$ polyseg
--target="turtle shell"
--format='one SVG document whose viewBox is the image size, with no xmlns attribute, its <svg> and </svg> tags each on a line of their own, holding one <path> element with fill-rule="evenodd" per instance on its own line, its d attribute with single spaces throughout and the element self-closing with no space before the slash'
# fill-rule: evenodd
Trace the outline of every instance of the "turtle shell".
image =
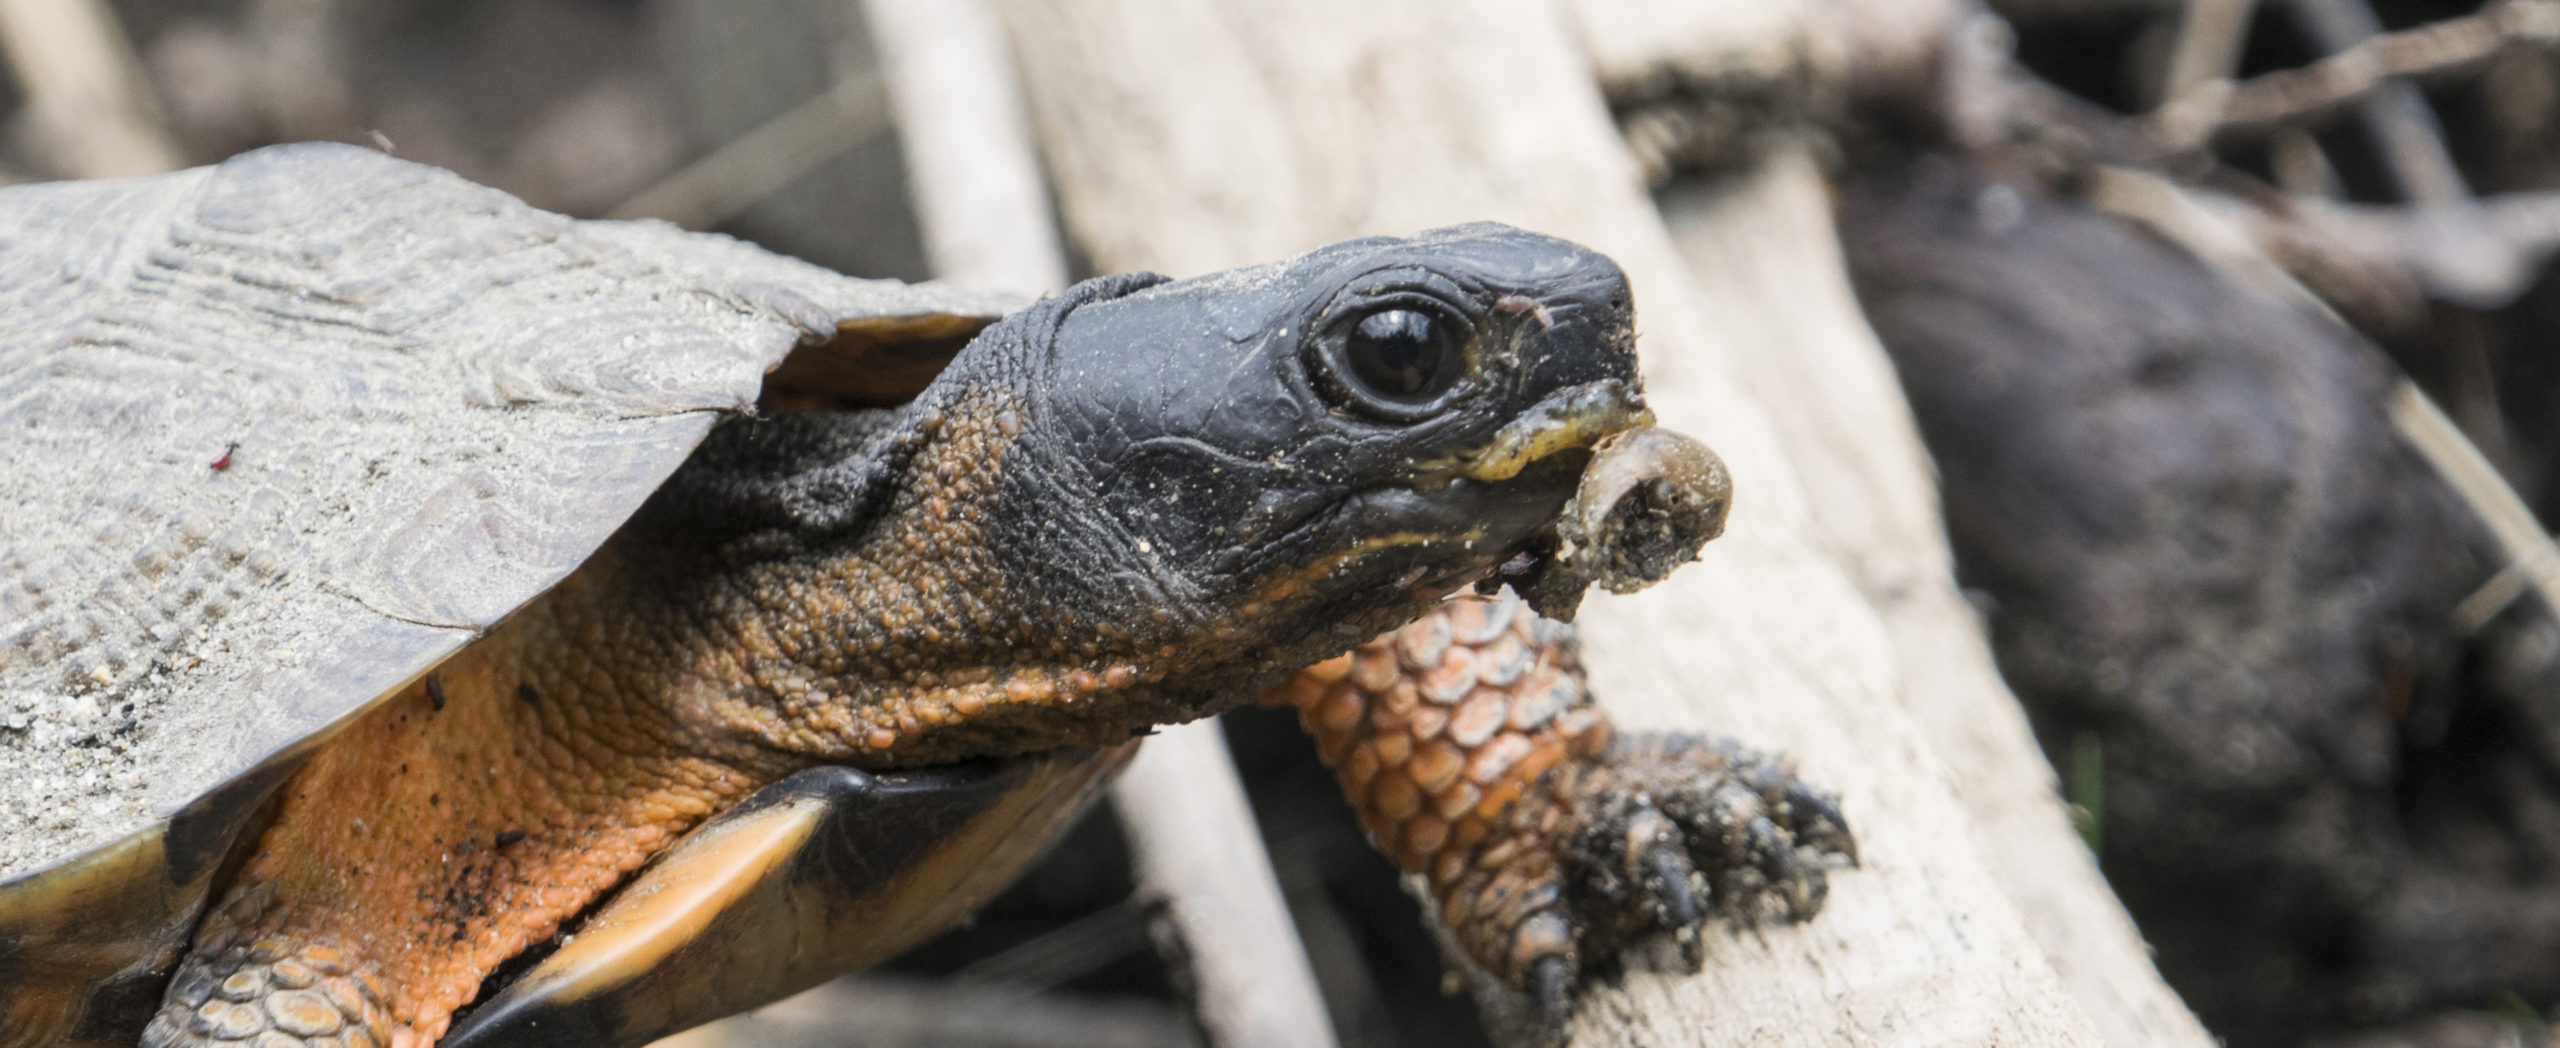
<svg viewBox="0 0 2560 1048">
<path fill-rule="evenodd" d="M 1017 302 L 948 287 L 852 279 L 737 242 L 654 223 L 578 222 L 444 172 L 347 145 L 297 145 L 159 177 L 0 189 L 0 659 L 0 1046 L 58 1040 L 123 978 L 142 994 L 182 944 L 210 884 L 275 786 L 336 728 L 431 668 L 579 565 L 672 472 L 721 416 L 780 400 L 889 403 L 911 396 L 975 332 Z M 87 988 L 81 993 L 35 993 L 32 982 Z"/>
</svg>

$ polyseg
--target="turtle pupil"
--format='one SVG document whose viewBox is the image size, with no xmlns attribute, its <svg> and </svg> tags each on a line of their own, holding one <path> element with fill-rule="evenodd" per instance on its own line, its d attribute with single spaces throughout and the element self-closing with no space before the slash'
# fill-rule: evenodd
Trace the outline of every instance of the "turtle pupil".
<svg viewBox="0 0 2560 1048">
<path fill-rule="evenodd" d="M 1459 355 L 1447 326 L 1421 310 L 1385 309 L 1363 317 L 1349 337 L 1346 357 L 1354 378 L 1374 394 L 1394 400 L 1429 400 L 1453 384 Z"/>
</svg>

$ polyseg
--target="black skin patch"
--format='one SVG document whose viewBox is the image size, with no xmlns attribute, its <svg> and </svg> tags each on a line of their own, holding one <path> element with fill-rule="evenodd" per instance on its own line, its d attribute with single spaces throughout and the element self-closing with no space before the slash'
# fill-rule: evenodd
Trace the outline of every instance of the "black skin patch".
<svg viewBox="0 0 2560 1048">
<path fill-rule="evenodd" d="M 542 697 L 539 691 L 529 683 L 519 683 L 516 690 L 517 697 L 522 701 L 528 704 L 539 704 Z"/>
<path fill-rule="evenodd" d="M 428 674 L 425 679 L 425 691 L 434 711 L 442 711 L 446 706 L 446 696 L 439 677 L 434 674 Z"/>
</svg>

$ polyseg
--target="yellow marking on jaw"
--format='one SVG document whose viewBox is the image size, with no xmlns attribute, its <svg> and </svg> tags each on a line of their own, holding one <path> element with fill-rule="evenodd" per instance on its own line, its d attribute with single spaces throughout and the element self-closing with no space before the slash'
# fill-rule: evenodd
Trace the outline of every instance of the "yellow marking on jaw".
<svg viewBox="0 0 2560 1048">
<path fill-rule="evenodd" d="M 562 948 L 524 977 L 527 989 L 541 986 L 558 1001 L 574 1001 L 626 982 L 698 937 L 711 920 L 797 855 L 822 820 L 824 805 L 816 800 L 798 800 L 708 828 L 666 855 L 655 868 L 624 892 Z"/>
<path fill-rule="evenodd" d="M 1472 480 L 1490 482 L 1512 479 L 1534 462 L 1561 451 L 1586 448 L 1609 434 L 1654 424 L 1654 416 L 1622 381 L 1610 380 L 1577 386 L 1552 394 L 1503 427 L 1488 445 L 1456 465 L 1455 474 Z"/>
</svg>

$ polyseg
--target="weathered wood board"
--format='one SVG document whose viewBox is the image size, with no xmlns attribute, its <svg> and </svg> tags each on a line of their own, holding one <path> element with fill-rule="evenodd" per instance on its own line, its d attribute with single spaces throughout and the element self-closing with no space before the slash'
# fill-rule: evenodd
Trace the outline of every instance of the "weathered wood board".
<svg viewBox="0 0 2560 1048">
<path fill-rule="evenodd" d="M 1880 360 L 1836 401 L 1820 383 L 1779 386 L 1751 355 L 1803 348 L 1755 343 L 1805 310 L 1839 331 L 1864 331 L 1840 287 L 1835 250 L 1818 210 L 1788 212 L 1802 226 L 1764 243 L 1775 271 L 1825 276 L 1819 287 L 1750 282 L 1751 268 L 1696 275 L 1683 263 L 1617 138 L 1566 17 L 1542 3 L 1132 3 L 1125 0 L 1012 0 L 1004 4 L 1070 232 L 1100 267 L 1196 272 L 1344 237 L 1492 218 L 1585 241 L 1617 257 L 1636 285 L 1652 400 L 1666 422 L 1707 439 L 1734 465 L 1738 491 L 1735 523 L 1702 563 L 1640 597 L 1594 601 L 1584 612 L 1596 686 L 1623 724 L 1714 731 L 1797 754 L 1808 777 L 1839 790 L 1865 847 L 1866 867 L 1836 876 L 1829 909 L 1807 927 L 1767 927 L 1719 939 L 1701 976 L 1638 973 L 1593 995 L 1577 1029 L 1577 1044 L 2098 1044 L 2100 1023 L 2063 982 L 1999 871 L 2020 859 L 1990 847 L 1982 811 L 2006 803 L 2047 860 L 2076 846 L 2022 737 L 1948 754 L 1935 727 L 1969 707 L 2016 724 L 1946 577 L 1922 459 L 1903 418 L 1866 428 L 1860 412 L 1878 403 Z M 1861 428 L 1839 442 L 1885 441 L 1888 451 L 1850 459 L 1790 443 L 1803 435 L 1772 416 L 1799 411 Z M 1863 482 L 1859 469 L 1890 483 L 1874 521 L 1827 523 Z M 1877 581 L 1932 586 L 1918 611 L 1878 612 Z M 2148 969 L 2122 928 L 2088 945 L 2128 972 Z M 2171 999 L 2152 1028 L 2169 1044 L 2193 1026 Z M 1905 654 L 1956 644 L 1946 660 L 1910 665 Z M 1802 193 L 1810 175 L 1798 168 L 1775 184 Z M 1799 462 L 1850 472 L 1806 481 Z M 1917 699 L 1910 671 L 1931 674 L 1930 697 Z M 1967 796 L 1985 783 L 2029 798 Z"/>
</svg>

